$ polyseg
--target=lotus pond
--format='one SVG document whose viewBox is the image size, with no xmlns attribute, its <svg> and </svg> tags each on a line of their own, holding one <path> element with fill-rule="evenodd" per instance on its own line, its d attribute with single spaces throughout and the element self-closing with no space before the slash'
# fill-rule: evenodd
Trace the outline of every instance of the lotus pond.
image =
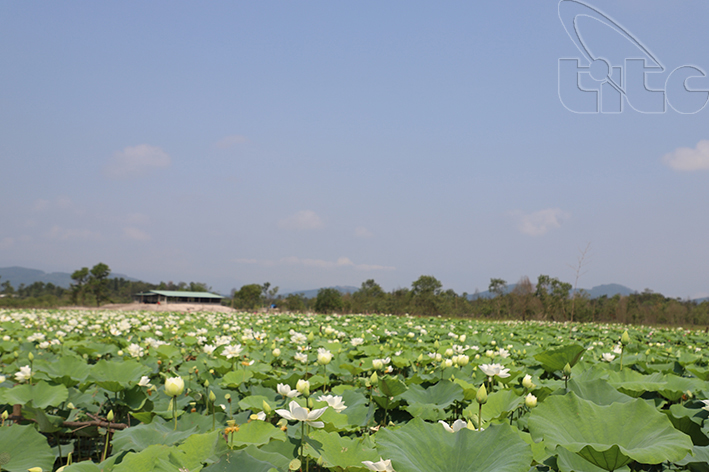
<svg viewBox="0 0 709 472">
<path fill-rule="evenodd" d="M 709 470 L 709 371 L 705 331 L 605 325 L 499 322 L 428 317 L 271 315 L 266 314 L 0 310 L 0 469 L 11 471 L 250 471 L 394 471 L 399 472 L 526 471 Z"/>
</svg>

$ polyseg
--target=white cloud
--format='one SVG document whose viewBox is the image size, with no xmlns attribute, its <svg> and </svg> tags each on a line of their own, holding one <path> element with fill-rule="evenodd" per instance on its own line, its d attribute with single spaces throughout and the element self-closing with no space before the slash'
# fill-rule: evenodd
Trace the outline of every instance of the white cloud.
<svg viewBox="0 0 709 472">
<path fill-rule="evenodd" d="M 138 228 L 132 227 L 124 227 L 123 230 L 123 236 L 127 239 L 138 241 L 147 241 L 151 239 L 151 238 L 147 233 L 142 230 Z"/>
<path fill-rule="evenodd" d="M 225 137 L 216 143 L 215 146 L 219 149 L 227 149 L 236 145 L 241 144 L 248 142 L 248 140 L 246 137 L 239 135 L 231 135 Z"/>
<path fill-rule="evenodd" d="M 360 226 L 356 228 L 355 229 L 355 236 L 358 238 L 362 238 L 364 239 L 373 237 L 373 234 L 367 229 L 365 227 Z"/>
<path fill-rule="evenodd" d="M 523 233 L 532 236 L 540 236 L 545 234 L 552 229 L 559 228 L 564 220 L 571 216 L 559 208 L 550 208 L 527 214 L 523 214 L 519 212 L 512 213 L 518 220 L 518 229 Z"/>
<path fill-rule="evenodd" d="M 664 164 L 677 171 L 686 171 L 709 170 L 709 140 L 700 140 L 695 149 L 687 148 L 679 148 L 663 156 L 662 160 Z"/>
<path fill-rule="evenodd" d="M 279 227 L 291 230 L 310 230 L 322 228 L 324 224 L 320 217 L 313 211 L 309 210 L 302 210 L 278 222 Z"/>
<path fill-rule="evenodd" d="M 64 228 L 57 225 L 52 227 L 47 235 L 50 239 L 65 240 L 93 240 L 100 239 L 101 236 L 99 232 L 93 231 L 86 229 L 74 229 Z"/>
<path fill-rule="evenodd" d="M 68 209 L 72 207 L 72 203 L 71 199 L 67 196 L 60 196 L 53 200 L 39 199 L 38 198 L 35 202 L 32 209 L 36 212 L 41 212 L 54 209 Z"/>
<path fill-rule="evenodd" d="M 109 177 L 115 179 L 123 179 L 139 177 L 146 175 L 150 170 L 170 167 L 171 161 L 171 157 L 159 147 L 143 144 L 132 147 L 127 147 L 122 151 L 116 152 L 111 158 L 105 169 L 105 174 Z"/>
<path fill-rule="evenodd" d="M 347 257 L 340 257 L 335 261 L 306 258 L 301 258 L 294 256 L 288 256 L 277 261 L 253 259 L 236 259 L 235 262 L 242 264 L 251 264 L 269 267 L 277 265 L 298 265 L 308 267 L 323 269 L 331 269 L 343 267 L 350 267 L 356 270 L 367 271 L 396 270 L 395 267 L 387 266 L 363 264 L 356 264 Z"/>
</svg>

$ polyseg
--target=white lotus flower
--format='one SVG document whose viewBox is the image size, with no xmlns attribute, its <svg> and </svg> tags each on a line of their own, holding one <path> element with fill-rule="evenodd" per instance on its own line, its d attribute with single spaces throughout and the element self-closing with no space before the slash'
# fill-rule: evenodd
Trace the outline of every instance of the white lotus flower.
<svg viewBox="0 0 709 472">
<path fill-rule="evenodd" d="M 277 392 L 284 397 L 293 398 L 294 398 L 300 395 L 300 394 L 301 393 L 294 389 L 291 389 L 289 385 L 285 384 L 278 384 L 277 387 Z"/>
<path fill-rule="evenodd" d="M 509 372 L 510 368 L 504 368 L 504 366 L 500 364 L 480 364 L 480 369 L 489 377 L 497 376 L 501 378 L 506 378 L 510 376 Z"/>
<path fill-rule="evenodd" d="M 613 361 L 615 359 L 615 355 L 614 355 L 610 353 L 603 353 L 602 356 L 602 361 L 609 362 Z"/>
<path fill-rule="evenodd" d="M 307 354 L 299 352 L 294 355 L 294 359 L 302 363 L 307 363 L 308 359 L 308 358 Z"/>
<path fill-rule="evenodd" d="M 20 367 L 20 372 L 16 373 L 15 377 L 18 382 L 24 382 L 30 379 L 32 375 L 31 368 L 29 365 L 24 365 L 26 366 Z"/>
<path fill-rule="evenodd" d="M 144 352 L 143 348 L 140 345 L 133 343 L 126 348 L 126 350 L 130 356 L 135 358 L 139 358 L 143 356 Z"/>
<path fill-rule="evenodd" d="M 355 347 L 364 343 L 364 339 L 360 337 L 354 337 L 350 342 L 350 344 L 354 347 Z"/>
<path fill-rule="evenodd" d="M 318 349 L 317 360 L 318 364 L 322 365 L 326 365 L 330 363 L 333 357 L 332 353 L 328 350 L 324 348 L 320 348 Z"/>
<path fill-rule="evenodd" d="M 341 396 L 326 395 L 321 395 L 316 399 L 319 401 L 323 401 L 327 402 L 329 406 L 333 408 L 336 412 L 340 413 L 342 411 L 347 408 L 343 401 Z"/>
<path fill-rule="evenodd" d="M 380 456 L 380 460 L 376 462 L 368 461 L 361 461 L 369 470 L 377 472 L 395 472 L 391 464 L 391 460 L 383 460 Z"/>
<path fill-rule="evenodd" d="M 467 427 L 467 422 L 461 419 L 458 419 L 450 425 L 449 425 L 444 421 L 439 419 L 439 423 L 442 424 L 445 430 L 451 433 L 454 433 L 458 431 Z"/>
<path fill-rule="evenodd" d="M 149 384 L 150 378 L 147 376 L 142 376 L 138 384 L 138 386 L 144 387 L 142 386 L 150 386 L 150 382 Z"/>
<path fill-rule="evenodd" d="M 301 407 L 296 401 L 292 401 L 289 405 L 289 410 L 281 409 L 274 410 L 275 412 L 285 419 L 305 422 L 316 428 L 320 428 L 324 427 L 324 423 L 321 421 L 316 421 L 325 411 L 329 407 L 325 407 L 311 411 L 307 408 Z"/>
<path fill-rule="evenodd" d="M 224 348 L 222 352 L 228 360 L 229 359 L 234 358 L 239 356 L 243 350 L 243 349 L 240 344 L 239 344 L 235 346 L 229 345 Z"/>
<path fill-rule="evenodd" d="M 208 344 L 207 344 L 203 346 L 203 352 L 209 355 L 211 355 L 214 351 L 216 348 L 216 346 Z"/>
<path fill-rule="evenodd" d="M 705 410 L 709 411 L 709 400 L 701 400 L 704 405 L 705 406 L 701 408 L 704 410 Z"/>
</svg>

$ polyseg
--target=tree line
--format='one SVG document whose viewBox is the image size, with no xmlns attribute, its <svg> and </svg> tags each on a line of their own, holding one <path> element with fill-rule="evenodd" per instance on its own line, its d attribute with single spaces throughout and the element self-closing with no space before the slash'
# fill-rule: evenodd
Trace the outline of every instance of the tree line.
<svg viewBox="0 0 709 472">
<path fill-rule="evenodd" d="M 530 320 L 629 323 L 635 324 L 686 325 L 709 325 L 709 301 L 699 302 L 667 297 L 649 290 L 624 296 L 618 295 L 593 298 L 584 290 L 574 291 L 570 283 L 542 274 L 533 284 L 528 277 L 522 277 L 514 286 L 499 278 L 492 278 L 488 287 L 489 297 L 466 293 L 458 294 L 451 289 L 445 290 L 441 282 L 431 275 L 422 275 L 407 288 L 398 288 L 388 292 L 372 279 L 366 280 L 354 293 L 342 293 L 333 288 L 320 289 L 316 297 L 308 298 L 296 293 L 276 297 L 276 292 L 268 292 L 268 285 L 250 284 L 232 292 L 232 299 L 224 301 L 235 308 L 251 310 L 275 305 L 281 311 L 329 313 L 385 313 L 399 315 L 405 314 L 426 316 L 435 315 L 498 320 Z"/>
<path fill-rule="evenodd" d="M 110 277 L 111 269 L 104 263 L 100 262 L 91 268 L 83 267 L 74 271 L 71 275 L 72 283 L 68 289 L 51 283 L 35 282 L 29 285 L 21 284 L 16 288 L 7 280 L 0 282 L 0 307 L 29 308 L 52 308 L 71 305 L 80 306 L 100 306 L 106 303 L 129 303 L 133 301 L 133 296 L 137 293 L 153 290 L 172 290 L 179 291 L 208 292 L 212 290 L 207 284 L 200 282 L 161 282 L 157 284 L 128 280 L 121 277 Z"/>
</svg>

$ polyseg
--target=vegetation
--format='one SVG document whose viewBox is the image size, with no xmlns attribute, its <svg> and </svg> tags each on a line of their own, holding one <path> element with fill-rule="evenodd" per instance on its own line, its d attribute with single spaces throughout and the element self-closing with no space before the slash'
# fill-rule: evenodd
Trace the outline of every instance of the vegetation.
<svg viewBox="0 0 709 472">
<path fill-rule="evenodd" d="M 101 472 L 182 471 L 432 472 L 703 471 L 709 461 L 709 357 L 704 329 L 629 327 L 608 324 L 496 321 L 405 316 L 254 313 L 174 313 L 0 309 L 0 468 L 9 471 Z M 413 296 L 440 290 L 432 279 L 424 278 Z"/>
</svg>

